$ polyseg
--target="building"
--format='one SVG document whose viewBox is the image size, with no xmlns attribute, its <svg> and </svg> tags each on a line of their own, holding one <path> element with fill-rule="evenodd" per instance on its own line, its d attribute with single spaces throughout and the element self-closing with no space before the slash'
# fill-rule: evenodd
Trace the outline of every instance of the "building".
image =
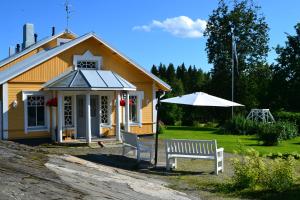
<svg viewBox="0 0 300 200">
<path fill-rule="evenodd" d="M 23 44 L 9 49 L 9 57 L 0 62 L 0 99 L 1 103 L 0 128 L 1 138 L 5 140 L 40 138 L 49 137 L 59 142 L 85 141 L 90 142 L 95 139 L 110 138 L 120 139 L 120 129 L 139 134 L 155 133 L 156 121 L 156 99 L 155 95 L 157 90 L 170 91 L 170 86 L 140 66 L 112 47 L 92 32 L 81 36 L 77 36 L 69 30 L 56 34 L 53 27 L 52 35 L 44 39 L 38 41 L 35 33 L 33 24 L 25 24 L 23 28 Z"/>
</svg>

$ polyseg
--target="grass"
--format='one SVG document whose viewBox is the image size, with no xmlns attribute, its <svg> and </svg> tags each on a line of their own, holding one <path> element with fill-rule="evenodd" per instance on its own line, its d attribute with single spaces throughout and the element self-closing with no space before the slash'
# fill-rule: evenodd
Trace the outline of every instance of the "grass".
<svg viewBox="0 0 300 200">
<path fill-rule="evenodd" d="M 216 128 L 191 127 L 177 126 L 168 126 L 164 133 L 159 135 L 160 139 L 191 139 L 195 140 L 212 139 L 216 139 L 219 147 L 224 147 L 225 152 L 231 153 L 235 151 L 234 150 L 238 149 L 239 144 L 256 149 L 258 151 L 262 154 L 275 153 L 291 153 L 296 152 L 300 153 L 300 137 L 291 140 L 283 141 L 277 146 L 264 146 L 257 140 L 255 136 L 243 135 L 230 135 L 221 133 L 220 129 Z"/>
<path fill-rule="evenodd" d="M 288 191 L 280 193 L 269 191 L 255 191 L 244 189 L 246 190 L 239 191 L 231 189 L 228 186 L 230 178 L 233 174 L 233 168 L 231 164 L 231 158 L 236 155 L 228 156 L 225 156 L 225 172 L 220 174 L 217 176 L 210 174 L 213 170 L 213 161 L 200 160 L 178 159 L 178 168 L 173 173 L 177 174 L 169 177 L 171 184 L 171 188 L 185 192 L 190 193 L 203 199 L 250 199 L 259 199 L 263 200 L 268 199 L 278 200 L 283 199 L 288 199 L 290 200 L 299 199 L 300 193 L 300 179 L 298 179 L 295 186 Z M 164 133 L 159 135 L 160 139 L 210 139 L 216 139 L 219 147 L 224 147 L 225 151 L 231 153 L 239 147 L 239 142 L 243 144 L 246 147 L 251 147 L 263 154 L 279 152 L 284 153 L 300 152 L 300 137 L 294 138 L 296 139 L 281 142 L 278 146 L 262 146 L 254 136 L 226 135 L 221 133 L 220 129 L 216 128 L 203 128 L 168 126 Z M 297 161 L 295 167 L 298 178 L 300 174 L 300 161 Z"/>
</svg>

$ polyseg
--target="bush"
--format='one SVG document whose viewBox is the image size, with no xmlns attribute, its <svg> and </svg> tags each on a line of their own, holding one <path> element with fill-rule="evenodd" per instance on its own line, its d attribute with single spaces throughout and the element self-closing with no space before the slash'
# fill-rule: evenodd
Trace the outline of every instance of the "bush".
<svg viewBox="0 0 300 200">
<path fill-rule="evenodd" d="M 232 160 L 232 162 L 234 170 L 234 174 L 232 178 L 233 183 L 233 187 L 240 190 L 241 189 L 250 188 L 254 189 L 258 186 L 259 186 L 262 181 L 261 178 L 261 174 L 264 173 L 265 175 L 266 168 L 265 164 L 259 156 L 259 153 L 253 149 L 247 149 L 243 154 L 242 159 L 240 159 L 236 158 Z"/>
<path fill-rule="evenodd" d="M 267 123 L 265 124 L 260 124 L 259 129 L 257 135 L 258 139 L 262 141 L 263 141 L 264 145 L 272 146 L 274 145 L 278 145 L 278 144 L 281 139 L 281 131 L 282 133 L 281 127 L 274 123 Z"/>
<path fill-rule="evenodd" d="M 262 142 L 266 145 L 276 145 L 282 140 L 286 140 L 291 139 L 297 136 L 298 135 L 298 131 L 296 125 L 289 122 L 277 122 L 273 123 L 264 123 L 266 124 L 260 123 L 257 134 L 259 140 L 264 141 Z"/>
<path fill-rule="evenodd" d="M 258 190 L 272 190 L 277 192 L 281 192 L 289 189 L 294 185 L 295 181 L 295 162 L 294 158 L 288 157 L 285 161 L 285 159 L 278 158 L 274 160 L 270 160 L 265 158 L 259 157 L 259 153 L 253 149 L 248 149 L 243 152 L 241 159 L 236 158 L 232 160 L 234 170 L 234 174 L 232 178 L 232 184 L 234 189 L 240 190 L 245 189 Z"/>
<path fill-rule="evenodd" d="M 290 153 L 282 153 L 284 154 L 277 152 L 279 153 L 272 153 L 265 155 L 267 157 L 273 159 L 280 158 L 284 159 L 288 159 L 288 157 L 292 157 L 296 160 L 299 160 L 300 158 L 300 154 L 296 152 Z"/>
<path fill-rule="evenodd" d="M 258 130 L 259 122 L 255 122 L 244 117 L 240 115 L 236 115 L 231 119 L 226 122 L 224 127 L 226 132 L 233 134 L 242 135 L 251 135 L 256 134 Z"/>
<path fill-rule="evenodd" d="M 276 112 L 274 115 L 274 117 L 278 120 L 282 121 L 286 121 L 296 124 L 298 129 L 300 128 L 300 113 L 298 112 L 293 112 L 279 111 L 281 112 Z"/>
<path fill-rule="evenodd" d="M 166 128 L 165 124 L 161 121 L 159 121 L 158 134 L 163 134 L 164 133 Z"/>
<path fill-rule="evenodd" d="M 289 158 L 285 159 L 278 158 L 270 162 L 271 165 L 268 171 L 263 183 L 264 188 L 274 191 L 280 192 L 285 191 L 291 188 L 293 185 L 295 181 L 295 172 L 294 168 L 295 164 L 295 161 L 293 157 L 287 157 Z"/>
</svg>

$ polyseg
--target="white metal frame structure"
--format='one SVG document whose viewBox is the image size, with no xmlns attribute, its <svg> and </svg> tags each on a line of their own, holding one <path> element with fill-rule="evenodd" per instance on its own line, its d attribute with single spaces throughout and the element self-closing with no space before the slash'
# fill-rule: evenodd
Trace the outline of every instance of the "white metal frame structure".
<svg viewBox="0 0 300 200">
<path fill-rule="evenodd" d="M 248 114 L 247 119 L 249 119 L 253 121 L 260 121 L 264 123 L 270 123 L 275 122 L 275 120 L 271 113 L 269 109 L 251 109 L 250 113 Z"/>
</svg>

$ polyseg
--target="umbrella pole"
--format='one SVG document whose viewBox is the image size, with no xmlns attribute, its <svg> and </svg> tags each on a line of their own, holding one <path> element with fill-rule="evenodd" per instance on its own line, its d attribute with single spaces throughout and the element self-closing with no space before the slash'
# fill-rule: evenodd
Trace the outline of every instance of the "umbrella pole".
<svg viewBox="0 0 300 200">
<path fill-rule="evenodd" d="M 163 91 L 157 91 L 156 96 L 157 94 L 157 103 L 156 107 L 157 113 L 156 128 L 155 143 L 155 158 L 154 163 L 155 167 L 157 167 L 158 155 L 158 142 L 159 126 L 159 120 L 160 118 L 159 113 L 159 109 L 161 102 L 160 103 L 162 92 Z"/>
</svg>

